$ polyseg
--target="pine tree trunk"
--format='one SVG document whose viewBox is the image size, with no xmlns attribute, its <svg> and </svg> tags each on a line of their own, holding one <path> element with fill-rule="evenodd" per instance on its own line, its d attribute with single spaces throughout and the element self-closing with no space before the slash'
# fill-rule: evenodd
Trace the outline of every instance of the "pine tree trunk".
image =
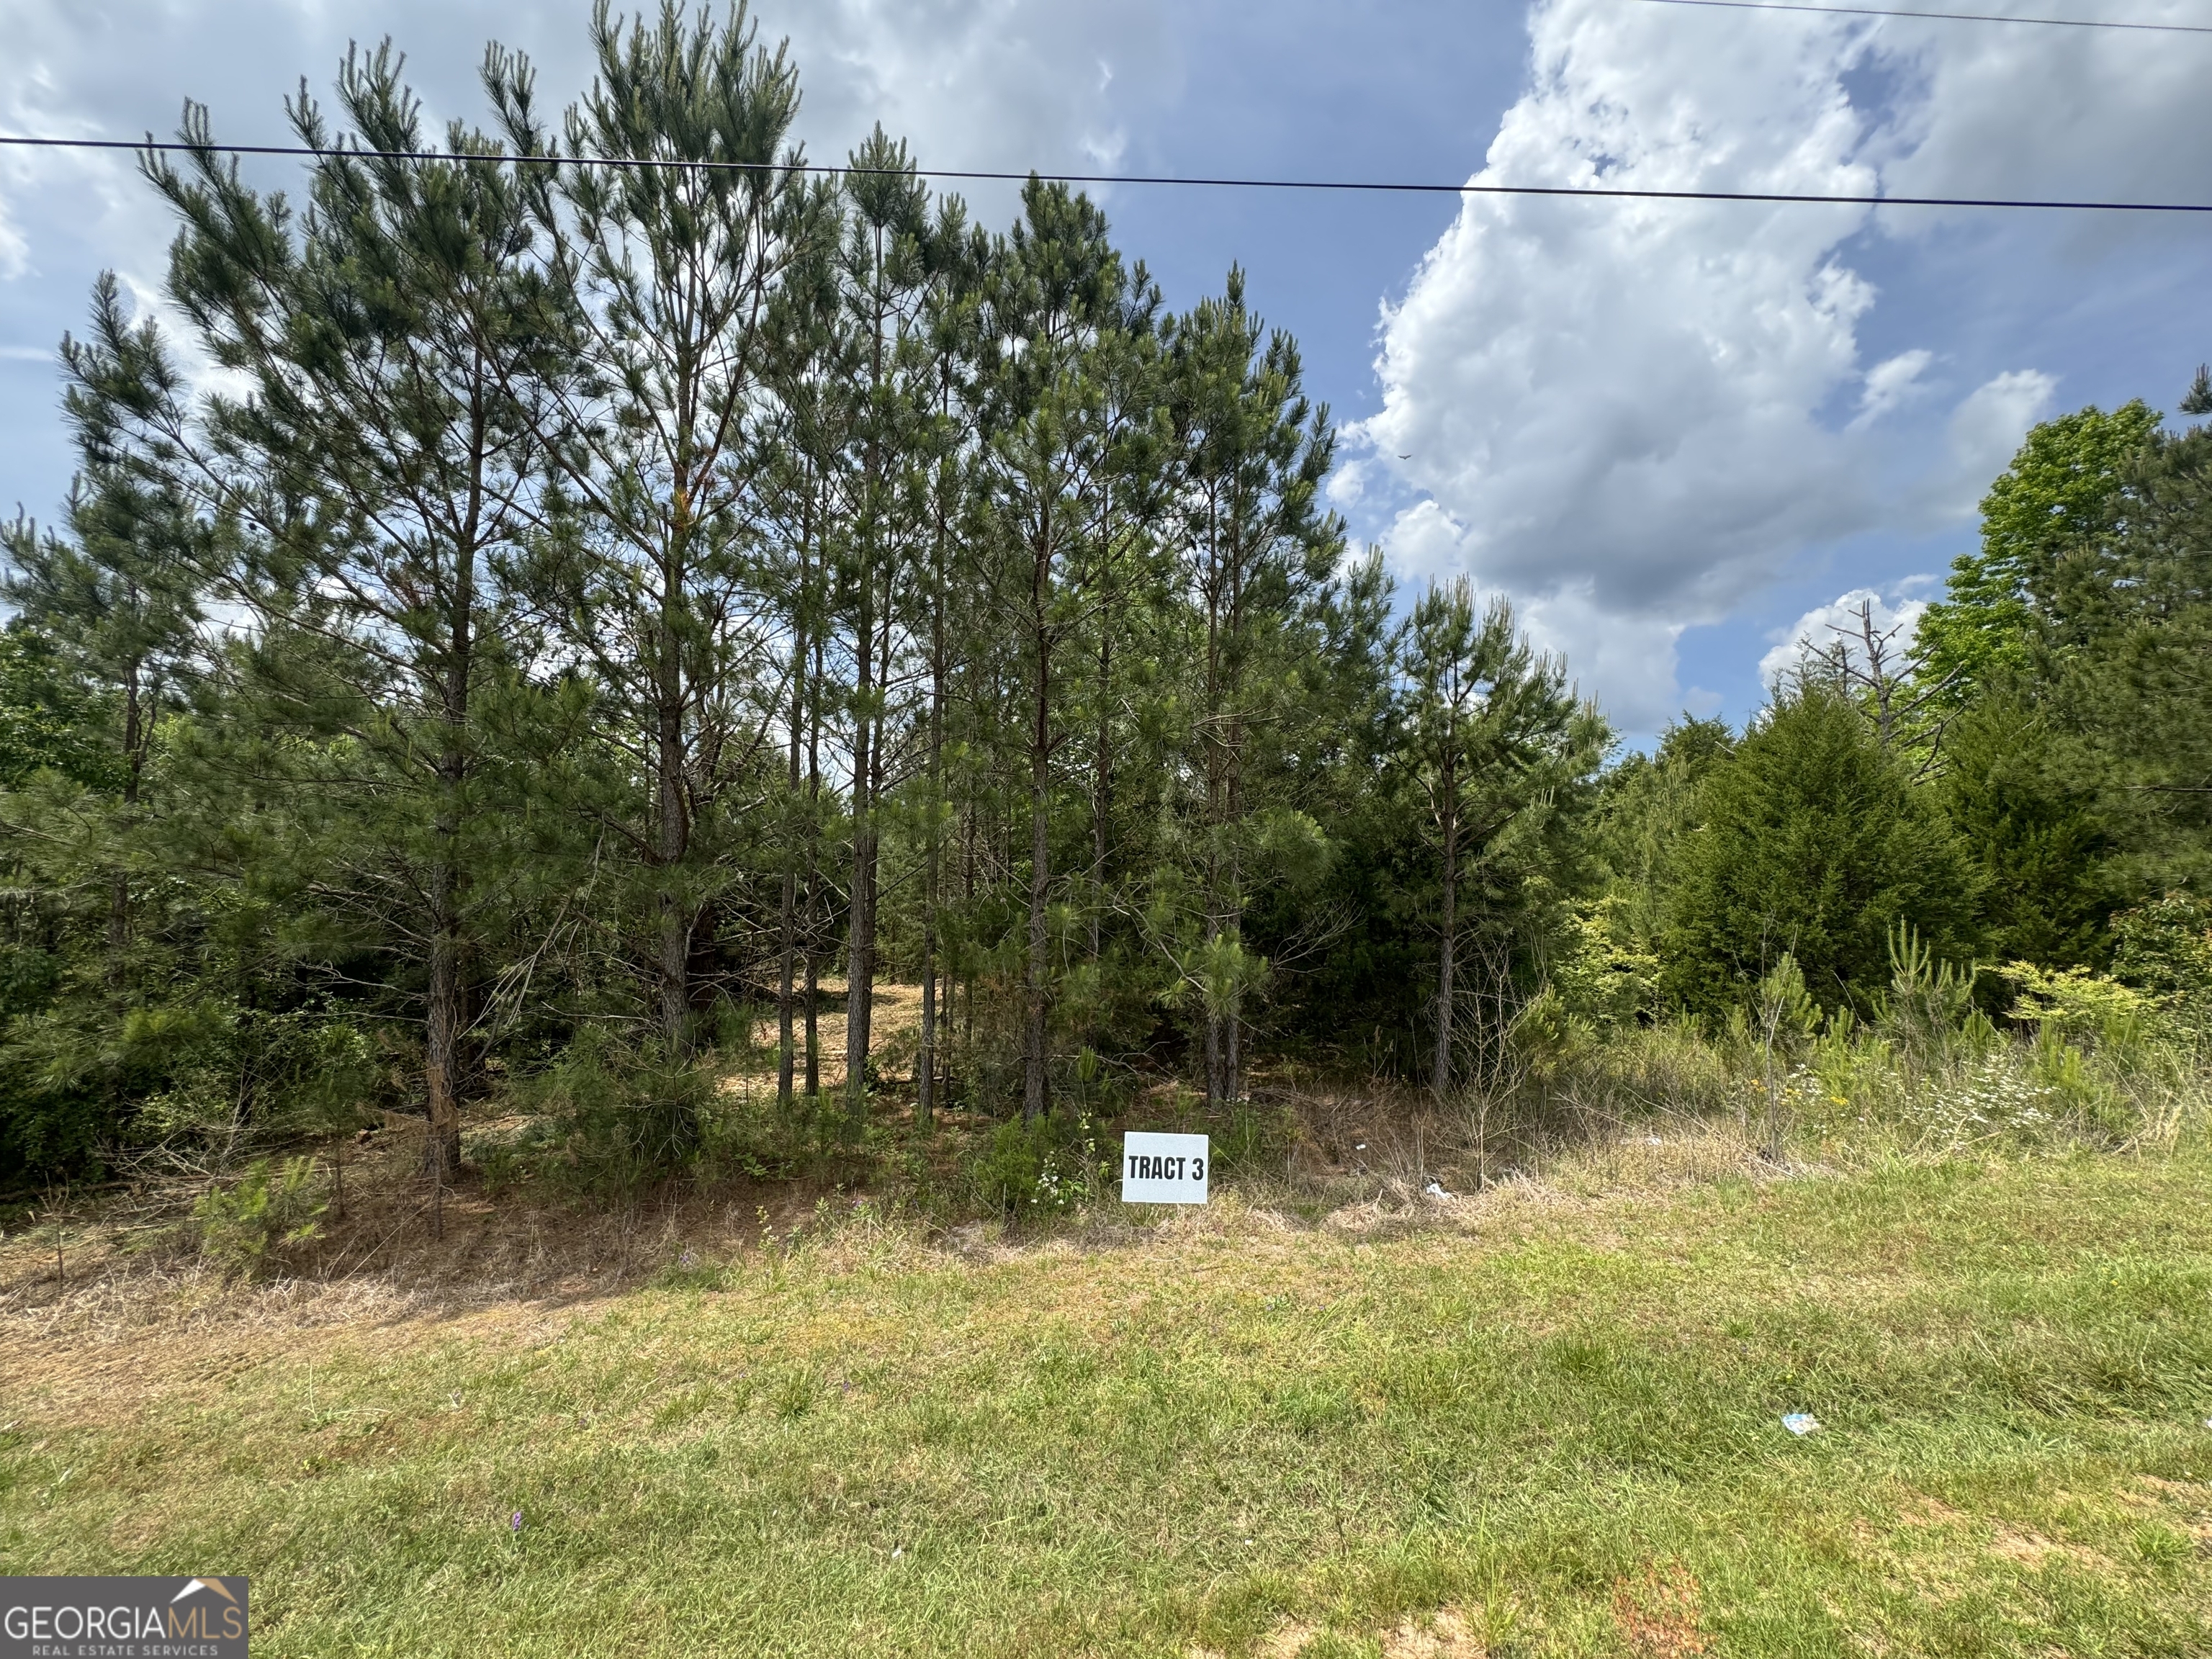
<svg viewBox="0 0 2212 1659">
<path fill-rule="evenodd" d="M 1032 1123 L 1047 1110 L 1047 992 L 1048 954 L 1047 903 L 1050 881 L 1049 798 L 1051 747 L 1051 641 L 1048 612 L 1051 566 L 1050 526 L 1048 523 L 1033 554 L 1032 599 L 1033 643 L 1036 653 L 1034 705 L 1031 711 L 1030 762 L 1031 872 L 1029 901 L 1024 1054 L 1024 1118 Z"/>
<path fill-rule="evenodd" d="M 921 1001 L 918 1048 L 915 1064 L 916 1110 L 918 1121 L 926 1127 L 933 1121 L 935 1109 L 935 1077 L 937 976 L 933 924 L 925 919 L 921 955 Z"/>
<path fill-rule="evenodd" d="M 1228 738 L 1224 757 L 1226 780 L 1225 827 L 1232 831 L 1224 851 L 1226 874 L 1222 909 L 1240 948 L 1243 909 L 1240 858 L 1232 830 L 1242 821 L 1241 758 L 1243 728 L 1234 706 L 1236 675 L 1231 677 Z M 1226 1101 L 1232 1105 L 1243 1097 L 1241 1025 L 1242 977 L 1232 985 L 1227 1000 L 1224 1066 Z M 1241 591 L 1232 579 L 1232 629 L 1241 626 Z"/>
<path fill-rule="evenodd" d="M 657 796 L 656 854 L 661 878 L 659 928 L 659 1015 L 662 1035 L 672 1056 L 683 1052 L 689 1011 L 689 927 L 678 885 L 686 846 L 684 789 L 683 700 L 678 658 L 674 571 L 666 571 L 659 647 L 655 745 Z"/>
<path fill-rule="evenodd" d="M 1210 962 L 1224 931 L 1226 908 L 1222 869 L 1223 840 L 1228 818 L 1224 714 L 1227 694 L 1222 605 L 1222 549 L 1218 499 L 1209 491 L 1204 586 L 1206 630 L 1206 669 L 1202 732 L 1206 767 L 1205 840 L 1205 927 Z M 1218 1112 L 1228 1093 L 1227 1049 L 1221 1004 L 1209 984 L 1205 1007 L 1205 1060 L 1208 1112 Z"/>
<path fill-rule="evenodd" d="M 793 995 L 795 986 L 797 871 L 794 860 L 787 854 L 781 895 L 778 1003 L 778 1105 L 786 1113 L 792 1108 L 795 1064 Z"/>
<path fill-rule="evenodd" d="M 805 978 L 803 1006 L 805 1060 L 805 1094 L 810 1103 L 819 1100 L 821 1090 L 820 1071 L 821 1052 L 818 1018 L 820 954 L 817 945 L 820 921 L 817 878 L 811 876 L 809 884 L 807 943 L 805 956 Z"/>
<path fill-rule="evenodd" d="M 874 717 L 871 755 L 870 798 L 872 805 L 869 842 L 864 869 L 869 923 L 866 939 L 866 992 L 862 1005 L 861 1049 L 864 1060 L 872 1053 L 872 995 L 878 960 L 880 896 L 881 840 L 878 819 L 872 810 L 884 799 L 887 787 L 886 710 L 879 710 Z M 879 696 L 886 696 L 890 678 L 892 640 L 890 594 L 887 586 L 884 595 L 876 678 Z"/>
<path fill-rule="evenodd" d="M 1443 811 L 1442 873 L 1443 879 L 1437 1044 L 1434 1060 L 1432 1092 L 1438 1105 L 1448 1097 L 1450 1082 L 1453 1030 L 1455 923 L 1457 822 L 1455 802 L 1448 799 Z M 1448 770 L 1445 788 L 1450 789 L 1454 783 Z"/>
<path fill-rule="evenodd" d="M 1206 1100 L 1209 1111 L 1218 1110 L 1226 1097 L 1224 1020 L 1212 996 L 1209 986 L 1205 1007 L 1204 1032 L 1204 1060 Z M 1209 946 L 1218 945 L 1221 934 L 1218 917 L 1208 915 L 1205 934 Z"/>
<path fill-rule="evenodd" d="M 434 1181 L 443 1183 L 459 1169 L 460 1155 L 459 1103 L 455 1090 L 459 1007 L 459 949 L 453 925 L 452 865 L 442 861 L 433 874 L 433 927 L 428 964 L 429 984 L 426 1027 L 425 1074 L 428 1118 L 428 1172 Z"/>
<path fill-rule="evenodd" d="M 858 1136 L 866 1120 L 875 953 L 877 846 L 875 810 L 882 778 L 881 715 L 874 709 L 872 689 L 880 696 L 887 690 L 891 605 L 886 591 L 882 621 L 884 662 L 878 664 L 876 586 L 879 564 L 883 473 L 880 397 L 884 380 L 884 332 L 888 313 L 882 290 L 885 246 L 884 228 L 873 229 L 874 311 L 871 320 L 870 419 L 864 466 L 864 508 L 860 529 L 860 616 L 855 632 L 857 689 L 853 775 L 854 833 L 847 965 L 847 1096 L 850 1131 Z"/>
<path fill-rule="evenodd" d="M 1111 611 L 1102 616 L 1099 653 L 1100 703 L 1094 762 L 1091 810 L 1093 850 L 1093 892 L 1089 926 L 1089 957 L 1095 963 L 1102 957 L 1102 915 L 1109 887 L 1109 858 L 1113 781 L 1111 747 Z"/>
<path fill-rule="evenodd" d="M 976 805 L 971 786 L 963 807 L 962 894 L 963 908 L 972 914 L 975 889 L 976 834 Z M 970 956 L 964 1000 L 963 1032 L 966 1040 L 972 1044 L 975 1035 L 975 988 L 974 960 Z"/>
<path fill-rule="evenodd" d="M 872 718 L 868 709 L 874 684 L 875 652 L 872 578 L 863 572 L 861 613 L 855 643 L 857 681 L 852 777 L 853 826 L 847 951 L 847 998 L 846 1086 L 848 1114 L 854 1133 L 866 1122 L 866 1073 L 872 975 L 873 922 L 870 892 L 872 867 Z"/>
<path fill-rule="evenodd" d="M 794 1076 L 793 1001 L 796 952 L 798 948 L 799 836 L 790 833 L 793 826 L 787 822 L 781 897 L 779 938 L 778 1054 L 778 1103 L 786 1114 L 793 1108 Z M 795 629 L 792 668 L 787 780 L 791 814 L 798 813 L 801 779 L 800 750 L 805 692 L 805 636 L 803 627 Z"/>
<path fill-rule="evenodd" d="M 124 745 L 125 765 L 123 821 L 126 835 L 136 822 L 143 761 L 139 663 L 134 659 L 128 664 L 124 678 Z M 108 976 L 111 988 L 120 992 L 128 981 L 131 890 L 128 872 L 119 866 L 112 872 L 107 925 Z"/>
<path fill-rule="evenodd" d="M 460 1038 L 465 1024 L 462 1006 L 459 843 L 462 790 L 468 769 L 465 745 L 471 696 L 473 643 L 474 552 L 466 539 L 456 556 L 445 662 L 439 683 L 441 744 L 435 778 L 438 799 L 434 826 L 434 849 L 430 879 L 430 939 L 425 1054 L 428 1173 L 438 1190 L 459 1169 L 460 1129 L 458 1093 Z M 468 521 L 474 526 L 476 505 L 472 501 Z"/>
<path fill-rule="evenodd" d="M 1024 1121 L 1033 1121 L 1047 1110 L 1047 972 L 1048 963 L 1047 902 L 1049 882 L 1049 828 L 1048 755 L 1043 735 L 1048 729 L 1046 700 L 1041 694 L 1036 713 L 1037 736 L 1032 749 L 1031 786 L 1031 878 L 1030 889 L 1025 996 Z"/>
<path fill-rule="evenodd" d="M 805 926 L 804 1022 L 805 1059 L 805 1091 L 810 1107 L 820 1098 L 820 1047 L 818 1021 L 819 943 L 823 925 L 819 888 L 820 764 L 821 689 L 823 676 L 823 644 L 818 634 L 812 644 L 813 660 L 808 719 L 808 825 L 806 834 L 806 922 Z"/>
<path fill-rule="evenodd" d="M 916 1072 L 917 1116 L 923 1125 L 933 1123 L 938 1105 L 939 981 L 937 958 L 943 877 L 944 736 L 948 669 L 946 552 L 949 538 L 945 495 L 952 475 L 940 460 L 933 501 L 934 518 L 931 568 L 930 618 L 930 694 L 927 768 L 928 787 L 921 943 L 922 994 Z M 949 356 L 939 361 L 939 417 L 949 424 L 951 418 L 952 362 Z M 945 1024 L 950 1024 L 949 991 Z"/>
<path fill-rule="evenodd" d="M 915 1077 L 918 1121 L 926 1126 L 933 1121 L 936 1107 L 937 987 L 936 947 L 941 862 L 942 751 L 945 688 L 942 550 L 933 601 L 927 809 L 929 812 L 926 839 L 921 950 L 922 991 Z"/>
<path fill-rule="evenodd" d="M 459 793 L 465 766 L 454 704 L 465 701 L 465 683 L 458 669 L 449 677 L 444 752 L 440 758 L 436 784 L 441 798 L 434 826 L 435 848 L 429 881 L 430 931 L 424 1077 L 428 1103 L 427 1172 L 440 1188 L 460 1168 L 460 1123 L 457 1088 L 459 1040 L 463 1030 L 457 845 L 459 830 Z M 465 643 L 461 643 L 456 654 L 465 654 Z"/>
</svg>

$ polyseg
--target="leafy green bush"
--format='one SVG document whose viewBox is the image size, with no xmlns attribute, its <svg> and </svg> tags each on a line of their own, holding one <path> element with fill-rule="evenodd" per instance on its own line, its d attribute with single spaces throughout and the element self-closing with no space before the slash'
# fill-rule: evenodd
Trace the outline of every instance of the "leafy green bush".
<svg viewBox="0 0 2212 1659">
<path fill-rule="evenodd" d="M 699 1149 L 703 1114 L 714 1082 L 710 1073 L 693 1062 L 672 1057 L 657 1045 L 628 1046 L 604 1025 L 586 1024 L 556 1065 L 514 1085 L 514 1102 L 524 1109 L 551 1120 L 556 1133 L 545 1139 L 561 1150 L 547 1166 L 586 1190 L 599 1193 L 628 1193 L 690 1165 Z"/>
<path fill-rule="evenodd" d="M 204 1255 L 233 1274 L 249 1274 L 263 1268 L 270 1255 L 318 1237 L 325 1201 L 313 1193 L 314 1159 L 295 1156 L 272 1170 L 270 1158 L 255 1159 L 239 1180 L 228 1188 L 212 1188 L 196 1202 L 193 1212 Z"/>
<path fill-rule="evenodd" d="M 1663 963 L 1634 938 L 1628 923 L 1626 895 L 1617 892 L 1571 908 L 1547 978 L 1565 1014 L 1596 1030 L 1613 1030 L 1652 1015 L 1659 1005 L 1658 983 Z"/>
<path fill-rule="evenodd" d="M 2120 914 L 2112 921 L 2114 976 L 2160 999 L 2171 1022 L 2194 1037 L 2212 1036 L 2212 904 L 2192 894 L 2177 892 Z"/>
<path fill-rule="evenodd" d="M 973 1179 L 981 1201 L 1010 1218 L 1072 1212 L 1085 1200 L 1109 1189 L 1115 1165 L 1103 1152 L 1095 1123 L 1086 1116 L 1071 1121 L 1057 1115 L 1046 1115 L 1026 1125 L 1016 1121 L 998 1125 L 973 1167 Z"/>
</svg>

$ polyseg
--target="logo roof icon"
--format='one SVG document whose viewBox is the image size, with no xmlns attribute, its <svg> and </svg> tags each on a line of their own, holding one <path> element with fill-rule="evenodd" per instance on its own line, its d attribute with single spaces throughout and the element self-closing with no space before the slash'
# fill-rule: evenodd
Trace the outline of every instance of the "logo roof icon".
<svg viewBox="0 0 2212 1659">
<path fill-rule="evenodd" d="M 211 1590 L 234 1606 L 237 1600 L 219 1579 L 206 1579 L 193 1577 L 172 1599 L 171 1605 L 182 1601 L 202 1589 Z"/>
</svg>

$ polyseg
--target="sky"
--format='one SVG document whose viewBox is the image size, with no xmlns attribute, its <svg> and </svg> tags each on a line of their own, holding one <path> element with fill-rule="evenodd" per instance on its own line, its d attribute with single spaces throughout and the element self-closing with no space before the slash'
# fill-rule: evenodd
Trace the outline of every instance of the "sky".
<svg viewBox="0 0 2212 1659">
<path fill-rule="evenodd" d="M 2199 300 L 2212 273 L 2212 216 L 1106 187 L 1099 191 L 1121 246 L 1184 308 L 1243 266 L 1253 304 L 1302 343 L 1310 393 L 1332 406 L 1342 435 L 1330 496 L 1357 542 L 1378 544 L 1408 587 L 1456 573 L 1504 597 L 1634 742 L 1683 712 L 1743 720 L 1802 639 L 1816 642 L 1863 604 L 1907 628 L 1976 536 L 1975 504 L 2034 421 L 2091 403 L 2172 408 L 2212 342 Z M 963 168 L 2117 200 L 2212 200 L 2212 132 L 2197 107 L 2212 36 L 1732 10 L 1632 0 L 757 0 L 763 37 L 788 39 L 805 95 L 799 131 L 814 160 L 838 160 L 878 119 L 927 166 Z M 302 82 L 325 95 L 349 42 L 392 39 L 433 117 L 483 119 L 476 68 L 492 38 L 531 55 L 544 103 L 564 106 L 589 84 L 585 4 L 577 0 L 0 0 L 0 132 L 128 139 L 173 130 L 185 98 L 209 104 L 221 139 L 283 142 L 285 100 Z M 142 307 L 159 307 L 170 223 L 125 155 L 0 151 L 0 506 L 53 517 L 70 476 L 54 349 L 107 268 Z M 2023 15 L 2212 25 L 2212 0 L 2032 0 Z M 1011 187 L 964 187 L 987 223 L 1012 219 Z M 262 161 L 253 175 L 280 185 L 289 164 Z"/>
</svg>

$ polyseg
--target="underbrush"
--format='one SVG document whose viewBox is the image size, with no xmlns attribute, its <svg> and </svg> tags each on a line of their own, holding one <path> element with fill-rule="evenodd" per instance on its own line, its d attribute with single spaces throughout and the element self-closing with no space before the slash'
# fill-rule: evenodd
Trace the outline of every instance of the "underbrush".
<svg viewBox="0 0 2212 1659">
<path fill-rule="evenodd" d="M 1813 1009 L 1787 960 L 1730 1020 L 1580 1019 L 1540 996 L 1492 1046 L 1481 1083 L 1443 1101 L 1404 1083 L 1286 1065 L 1255 1067 L 1249 1097 L 1212 1112 L 1185 1082 L 1075 1056 L 1055 1109 L 1030 1122 L 988 1111 L 973 1085 L 927 1122 L 917 1118 L 910 1079 L 874 1069 L 861 1119 L 835 1076 L 815 1097 L 780 1098 L 773 1062 L 744 1018 L 720 1022 L 724 1048 L 689 1061 L 589 1030 L 549 1067 L 501 1079 L 465 1126 L 463 1180 L 450 1188 L 428 1183 L 418 1120 L 387 1112 L 378 1132 L 245 1146 L 233 1167 L 181 1168 L 108 1194 L 56 1196 L 0 1219 L 19 1241 L 51 1237 L 46 1255 L 15 1251 L 19 1288 L 93 1273 L 202 1261 L 233 1279 L 400 1272 L 437 1283 L 575 1284 L 651 1273 L 687 1249 L 714 1255 L 806 1232 L 861 1208 L 931 1237 L 981 1228 L 1009 1240 L 1159 1225 L 1167 1212 L 1119 1201 L 1117 1139 L 1127 1129 L 1199 1131 L 1212 1137 L 1217 1194 L 1303 1225 L 1450 1226 L 1489 1188 L 1533 1183 L 1581 1195 L 1911 1164 L 2036 1158 L 2077 1152 L 2160 1155 L 2202 1140 L 2212 1114 L 2212 1041 L 2195 1005 L 2089 975 L 2008 971 L 2012 1005 L 2002 1025 L 1982 1010 L 1972 975 L 1936 965 L 1901 935 L 1891 991 L 1868 1018 Z"/>
<path fill-rule="evenodd" d="M 2212 1027 L 2203 988 L 2151 990 L 2078 970 L 2048 972 L 2020 963 L 1996 973 L 1936 961 L 1903 928 L 1891 938 L 1891 984 L 1864 1016 L 1848 1005 L 1822 1011 L 1786 954 L 1723 1022 L 1579 1014 L 1548 989 L 1521 1008 L 1476 1085 L 1432 1109 L 1432 1133 L 1448 1136 L 1448 1163 L 1473 1184 L 1525 1170 L 1570 1152 L 1676 1127 L 1732 1125 L 1744 1146 L 1778 1168 L 1807 1158 L 1843 1162 L 2071 1149 L 2170 1150 L 2212 1118 Z M 1993 1000 L 2004 1006 L 2002 1023 L 1985 1008 Z"/>
</svg>

